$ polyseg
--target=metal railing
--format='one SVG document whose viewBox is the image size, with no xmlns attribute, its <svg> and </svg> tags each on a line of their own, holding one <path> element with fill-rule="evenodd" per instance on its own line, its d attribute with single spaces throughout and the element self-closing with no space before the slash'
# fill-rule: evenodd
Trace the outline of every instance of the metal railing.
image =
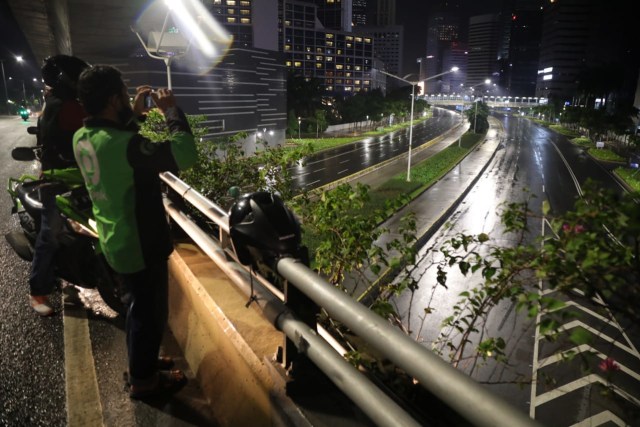
<svg viewBox="0 0 640 427">
<path fill-rule="evenodd" d="M 469 377 L 448 364 L 438 356 L 344 293 L 337 289 L 299 261 L 291 258 L 281 258 L 276 265 L 277 272 L 292 285 L 325 310 L 334 319 L 342 323 L 362 339 L 414 378 L 427 390 L 472 424 L 480 426 L 540 426 L 537 422 L 492 393 Z M 230 248 L 229 227 L 226 212 L 169 172 L 161 173 L 161 179 L 218 226 L 220 235 L 217 240 L 201 229 L 172 203 L 165 199 L 165 207 L 171 217 L 218 266 L 238 286 L 262 308 L 264 316 L 288 337 L 299 351 L 303 353 L 374 422 L 381 426 L 412 426 L 420 424 L 332 348 L 314 329 L 296 318 L 294 310 L 283 303 L 283 293 L 257 274 L 253 279 L 259 282 L 250 289 L 251 271 L 236 262 L 234 254 L 224 248 Z"/>
</svg>

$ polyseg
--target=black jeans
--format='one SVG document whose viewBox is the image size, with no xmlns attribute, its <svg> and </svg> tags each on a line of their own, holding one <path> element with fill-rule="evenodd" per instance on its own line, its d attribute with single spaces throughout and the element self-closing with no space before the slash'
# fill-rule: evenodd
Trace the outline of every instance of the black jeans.
<svg viewBox="0 0 640 427">
<path fill-rule="evenodd" d="M 40 198 L 43 205 L 43 210 L 41 214 L 41 219 L 40 230 L 35 242 L 34 253 L 29 281 L 31 295 L 40 296 L 48 295 L 55 289 L 55 258 L 59 245 L 58 237 L 64 225 L 55 201 L 56 192 L 45 186 L 40 191 Z"/>
<path fill-rule="evenodd" d="M 167 322 L 168 312 L 168 265 L 166 260 L 135 273 L 122 275 L 126 289 L 125 301 L 128 305 L 126 321 L 126 333 L 129 367 L 129 382 L 134 385 L 145 386 L 154 381 L 157 370 L 157 362 L 163 333 Z"/>
</svg>

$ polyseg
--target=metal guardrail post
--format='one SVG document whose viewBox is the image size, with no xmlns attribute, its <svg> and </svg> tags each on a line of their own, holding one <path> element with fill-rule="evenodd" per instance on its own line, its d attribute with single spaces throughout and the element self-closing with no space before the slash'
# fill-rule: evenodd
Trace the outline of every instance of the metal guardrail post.
<svg viewBox="0 0 640 427">
<path fill-rule="evenodd" d="M 282 258 L 277 265 L 278 272 L 328 312 L 330 316 L 350 328 L 353 332 L 387 357 L 398 366 L 418 380 L 420 384 L 473 424 L 486 427 L 505 426 L 516 427 L 541 425 L 493 394 L 466 375 L 449 365 L 435 354 L 394 327 L 385 320 L 327 282 L 307 267 L 291 258 Z"/>
<path fill-rule="evenodd" d="M 479 426 L 540 427 L 538 423 L 486 389 L 465 374 L 452 367 L 439 357 L 394 327 L 382 318 L 331 285 L 303 264 L 292 258 L 283 258 L 277 262 L 276 271 L 319 306 L 324 308 L 331 317 L 344 324 L 397 365 L 418 380 L 423 387 L 473 424 Z M 259 297 L 256 302 L 262 306 L 264 315 L 289 337 L 299 351 L 303 352 L 347 395 L 377 424 L 390 426 L 417 425 L 414 420 L 339 355 L 307 325 L 294 318 L 289 309 L 282 308 L 273 297 Z M 225 251 L 205 232 L 201 230 L 165 199 L 165 206 L 170 215 L 187 233 L 223 270 L 237 284 L 248 288 L 246 276 L 248 272 L 237 264 L 233 267 L 223 267 L 228 261 Z M 221 236 L 228 233 L 229 229 L 226 212 L 170 173 L 164 172 L 160 178 L 220 226 Z M 269 284 L 263 279 L 258 282 L 269 289 Z"/>
<path fill-rule="evenodd" d="M 393 427 L 403 426 L 416 427 L 420 425 L 403 409 L 335 351 L 332 347 L 304 322 L 297 319 L 287 306 L 259 284 L 254 283 L 253 289 L 250 289 L 242 270 L 225 259 L 224 250 L 207 233 L 203 231 L 169 201 L 165 199 L 165 208 L 171 217 L 196 243 L 245 293 L 249 297 L 252 293 L 256 295 L 255 303 L 261 307 L 266 318 L 289 338 L 299 352 L 304 354 L 377 425 Z"/>
</svg>

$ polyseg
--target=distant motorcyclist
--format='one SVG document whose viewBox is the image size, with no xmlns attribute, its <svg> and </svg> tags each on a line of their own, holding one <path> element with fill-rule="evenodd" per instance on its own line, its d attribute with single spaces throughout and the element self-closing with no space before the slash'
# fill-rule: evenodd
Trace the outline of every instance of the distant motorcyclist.
<svg viewBox="0 0 640 427">
<path fill-rule="evenodd" d="M 45 85 L 50 88 L 43 111 L 38 120 L 38 145 L 42 147 L 41 158 L 41 171 L 77 166 L 73 154 L 72 141 L 74 132 L 81 127 L 86 114 L 77 99 L 77 81 L 81 72 L 90 65 L 76 57 L 65 55 L 56 55 L 48 58 L 44 61 L 41 71 Z M 40 189 L 40 198 L 43 205 L 40 230 L 35 244 L 34 253 L 29 281 L 30 289 L 30 305 L 40 316 L 47 316 L 54 313 L 47 296 L 55 289 L 54 257 L 58 248 L 58 235 L 62 227 L 62 221 L 55 202 L 55 195 L 46 185 Z"/>
</svg>

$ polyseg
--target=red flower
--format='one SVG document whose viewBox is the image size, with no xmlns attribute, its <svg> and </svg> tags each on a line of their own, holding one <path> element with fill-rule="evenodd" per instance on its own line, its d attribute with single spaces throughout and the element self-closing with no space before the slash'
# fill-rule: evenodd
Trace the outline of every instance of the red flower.
<svg viewBox="0 0 640 427">
<path fill-rule="evenodd" d="M 586 229 L 583 225 L 579 224 L 577 225 L 575 225 L 574 230 L 576 233 L 581 233 L 585 231 L 586 231 Z"/>
<path fill-rule="evenodd" d="M 608 357 L 600 362 L 598 366 L 604 372 L 610 372 L 619 371 L 621 367 L 617 364 L 613 358 Z"/>
</svg>

